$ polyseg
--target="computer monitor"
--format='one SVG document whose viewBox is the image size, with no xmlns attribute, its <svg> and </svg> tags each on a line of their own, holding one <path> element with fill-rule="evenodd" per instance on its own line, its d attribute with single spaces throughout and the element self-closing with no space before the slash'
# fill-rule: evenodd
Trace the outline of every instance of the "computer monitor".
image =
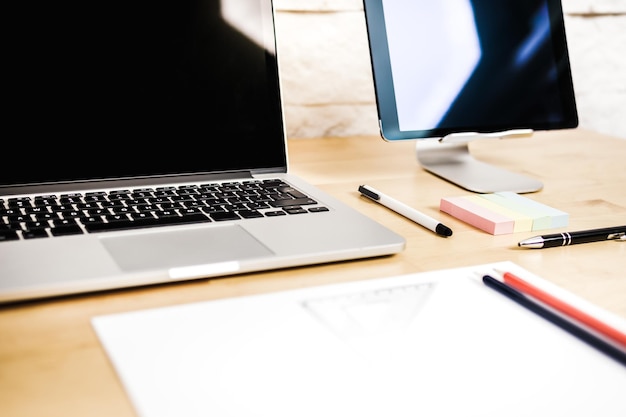
<svg viewBox="0 0 626 417">
<path fill-rule="evenodd" d="M 533 192 L 542 188 L 541 182 L 479 161 L 469 153 L 469 142 L 479 138 L 521 137 L 537 131 L 578 127 L 578 119 L 560 0 L 412 0 L 364 0 L 364 6 L 381 136 L 388 141 L 416 139 L 417 159 L 425 169 L 466 189 L 478 192 L 512 191 L 519 192 Z"/>
</svg>

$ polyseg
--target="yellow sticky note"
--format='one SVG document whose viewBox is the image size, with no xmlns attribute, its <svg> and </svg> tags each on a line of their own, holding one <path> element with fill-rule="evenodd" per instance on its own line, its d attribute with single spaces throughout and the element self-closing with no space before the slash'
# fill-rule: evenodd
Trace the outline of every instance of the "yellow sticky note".
<svg viewBox="0 0 626 417">
<path fill-rule="evenodd" d="M 545 211 L 527 204 L 522 204 L 517 199 L 507 198 L 507 196 L 496 193 L 491 194 L 482 194 L 479 196 L 508 209 L 518 212 L 531 218 L 532 220 L 532 231 L 544 230 L 552 228 L 552 217 Z"/>
<path fill-rule="evenodd" d="M 482 197 L 481 195 L 473 195 L 464 197 L 464 198 L 476 204 L 484 207 L 490 210 L 514 220 L 514 226 L 513 233 L 532 231 L 533 223 L 533 219 L 527 215 L 518 211 L 510 209 L 487 199 Z"/>
</svg>

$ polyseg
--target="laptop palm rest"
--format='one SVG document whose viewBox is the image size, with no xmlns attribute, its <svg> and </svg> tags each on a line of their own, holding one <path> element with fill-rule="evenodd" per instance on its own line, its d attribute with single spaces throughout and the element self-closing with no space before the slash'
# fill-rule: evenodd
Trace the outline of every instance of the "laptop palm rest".
<svg viewBox="0 0 626 417">
<path fill-rule="evenodd" d="M 236 225 L 195 229 L 186 229 L 170 231 L 154 231 L 143 232 L 130 236 L 102 236 L 101 242 L 120 267 L 126 271 L 138 271 L 158 268 L 169 269 L 182 266 L 197 265 L 202 265 L 246 259 L 272 254 L 270 250 L 241 227 Z"/>
</svg>

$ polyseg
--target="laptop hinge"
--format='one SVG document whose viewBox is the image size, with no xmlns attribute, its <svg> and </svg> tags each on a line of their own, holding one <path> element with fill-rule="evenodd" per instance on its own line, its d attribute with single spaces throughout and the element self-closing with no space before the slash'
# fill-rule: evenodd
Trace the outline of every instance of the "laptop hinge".
<svg viewBox="0 0 626 417">
<path fill-rule="evenodd" d="M 230 179 L 252 179 L 254 174 L 250 171 L 235 171 L 221 173 L 166 176 L 136 178 L 132 179 L 126 178 L 89 181 L 52 183 L 29 185 L 24 185 L 9 187 L 0 187 L 0 195 L 14 195 L 54 193 L 80 191 L 94 189 L 133 188 L 160 186 L 164 184 L 193 183 L 197 183 L 219 181 L 226 181 Z"/>
</svg>

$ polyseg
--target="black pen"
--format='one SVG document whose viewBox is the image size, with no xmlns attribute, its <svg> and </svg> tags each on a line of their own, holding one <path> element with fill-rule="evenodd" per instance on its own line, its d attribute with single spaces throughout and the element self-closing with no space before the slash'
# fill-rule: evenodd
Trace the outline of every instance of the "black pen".
<svg viewBox="0 0 626 417">
<path fill-rule="evenodd" d="M 360 185 L 357 190 L 365 196 L 378 203 L 396 212 L 418 224 L 436 233 L 441 236 L 446 237 L 450 236 L 453 234 L 452 230 L 435 219 L 420 212 L 407 205 L 384 194 L 367 185 Z"/>
<path fill-rule="evenodd" d="M 601 351 L 626 366 L 626 352 L 596 336 L 590 332 L 535 302 L 516 289 L 486 274 L 482 279 L 484 284 L 554 324 L 591 346 Z"/>
<path fill-rule="evenodd" d="M 620 226 L 580 231 L 558 233 L 534 237 L 520 241 L 518 244 L 519 247 L 530 248 L 547 248 L 561 246 L 610 240 L 626 240 L 626 225 Z"/>
</svg>

